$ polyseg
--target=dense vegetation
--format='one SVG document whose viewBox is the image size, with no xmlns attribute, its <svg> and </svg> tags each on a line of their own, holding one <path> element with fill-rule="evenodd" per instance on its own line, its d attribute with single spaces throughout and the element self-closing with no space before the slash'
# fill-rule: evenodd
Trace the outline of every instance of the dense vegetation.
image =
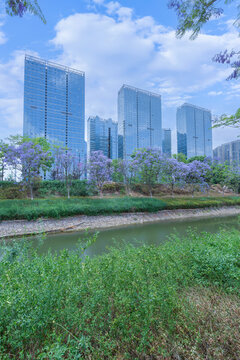
<svg viewBox="0 0 240 360">
<path fill-rule="evenodd" d="M 42 256 L 37 255 L 28 243 L 30 250 L 19 242 L 12 247 L 2 248 L 3 255 L 0 264 L 1 281 L 0 286 L 0 356 L 1 360 L 16 359 L 137 359 L 199 359 L 238 360 L 240 353 L 239 317 L 240 293 L 240 234 L 237 230 L 221 232 L 217 234 L 191 234 L 184 240 L 173 237 L 171 241 L 158 247 L 146 246 L 135 248 L 128 246 L 123 249 L 114 249 L 103 256 L 81 261 L 81 250 L 74 252 L 62 251 L 59 256 L 49 253 Z"/>
<path fill-rule="evenodd" d="M 156 212 L 161 210 L 174 209 L 189 209 L 215 207 L 240 205 L 240 198 L 236 196 L 229 197 L 220 197 L 178 198 L 166 198 L 162 199 L 152 198 L 137 198 L 133 197 L 109 198 L 85 198 L 63 199 L 55 199 L 49 200 L 45 199 L 33 200 L 4 200 L 0 201 L 0 220 L 23 219 L 32 220 L 43 217 L 48 218 L 57 218 L 78 215 L 107 215 L 132 212 Z"/>
<path fill-rule="evenodd" d="M 148 195 L 152 196 L 157 185 L 164 185 L 172 195 L 180 190 L 194 195 L 195 192 L 209 192 L 212 185 L 219 184 L 218 191 L 224 192 L 229 189 L 237 194 L 240 190 L 240 175 L 239 164 L 218 164 L 217 159 L 206 158 L 205 156 L 199 156 L 188 159 L 183 154 L 179 154 L 172 158 L 167 157 L 158 149 L 144 148 L 135 150 L 128 160 L 119 159 L 111 160 L 101 151 L 92 151 L 87 160 L 79 158 L 79 154 L 64 147 L 51 145 L 45 138 L 38 138 L 32 139 L 17 136 L 10 139 L 10 143 L 0 142 L 0 175 L 2 180 L 12 180 L 11 188 L 3 186 L 3 191 L 0 187 L 0 198 L 22 198 L 47 197 L 53 194 L 60 196 L 85 196 L 91 194 L 103 194 L 105 185 L 113 184 L 118 187 L 120 191 L 129 195 L 131 191 L 136 185 L 145 186 Z M 49 178 L 53 183 L 42 181 Z M 88 181 L 79 182 L 87 177 Z"/>
</svg>

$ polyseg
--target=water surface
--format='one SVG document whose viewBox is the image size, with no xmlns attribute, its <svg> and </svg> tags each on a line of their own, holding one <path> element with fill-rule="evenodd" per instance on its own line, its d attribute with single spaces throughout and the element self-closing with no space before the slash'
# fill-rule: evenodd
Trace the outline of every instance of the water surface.
<svg viewBox="0 0 240 360">
<path fill-rule="evenodd" d="M 198 219 L 178 220 L 146 224 L 136 224 L 122 227 L 107 229 L 99 231 L 97 241 L 86 250 L 86 255 L 91 256 L 99 255 L 105 253 L 111 246 L 124 246 L 124 244 L 133 244 L 134 246 L 138 246 L 142 244 L 154 245 L 158 245 L 168 240 L 170 235 L 173 233 L 177 233 L 181 237 L 187 236 L 187 231 L 191 228 L 196 229 L 199 233 L 204 231 L 213 233 L 218 231 L 221 227 L 225 227 L 229 228 L 233 227 L 240 230 L 240 216 L 232 216 L 230 217 L 221 217 L 205 219 Z M 79 239 L 87 238 L 85 232 L 76 232 L 74 233 L 66 233 L 47 235 L 43 241 L 39 249 L 39 253 L 45 253 L 50 249 L 53 251 L 59 251 L 65 248 L 72 250 L 76 249 Z M 39 240 L 32 238 L 33 245 L 37 246 Z M 91 235 L 93 232 L 89 232 Z"/>
</svg>

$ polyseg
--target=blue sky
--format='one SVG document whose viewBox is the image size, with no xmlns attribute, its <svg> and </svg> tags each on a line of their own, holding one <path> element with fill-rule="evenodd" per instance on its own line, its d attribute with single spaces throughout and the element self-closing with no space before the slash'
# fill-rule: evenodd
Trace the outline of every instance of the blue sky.
<svg viewBox="0 0 240 360">
<path fill-rule="evenodd" d="M 230 70 L 224 66 L 212 62 L 211 58 L 222 49 L 240 49 L 240 38 L 232 23 L 236 13 L 234 5 L 227 6 L 225 14 L 220 19 L 210 21 L 196 40 L 192 41 L 186 36 L 180 40 L 175 38 L 176 18 L 175 13 L 167 8 L 167 2 L 156 0 L 124 0 L 120 1 L 94 0 L 38 0 L 47 20 L 46 26 L 36 17 L 29 15 L 22 18 L 10 17 L 4 14 L 4 2 L 0 0 L 0 93 L 1 138 L 22 132 L 23 112 L 23 61 L 25 52 L 31 54 L 85 71 L 86 75 L 86 116 L 97 114 L 117 120 L 117 92 L 123 83 L 160 93 L 162 97 L 163 109 L 163 126 L 173 130 L 173 149 L 176 150 L 175 128 L 176 118 L 176 108 L 184 102 L 188 102 L 211 109 L 213 114 L 232 113 L 239 107 L 240 91 L 240 82 L 235 80 L 230 82 L 225 80 Z M 214 146 L 237 138 L 238 132 L 234 129 L 219 129 L 213 131 L 213 142 Z"/>
</svg>

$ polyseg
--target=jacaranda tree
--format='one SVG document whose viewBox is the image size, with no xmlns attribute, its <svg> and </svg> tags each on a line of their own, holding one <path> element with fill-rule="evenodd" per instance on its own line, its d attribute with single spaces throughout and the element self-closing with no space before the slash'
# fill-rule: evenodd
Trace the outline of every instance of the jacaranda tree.
<svg viewBox="0 0 240 360">
<path fill-rule="evenodd" d="M 209 172 L 211 169 L 209 165 L 207 163 L 196 160 L 192 162 L 185 165 L 187 165 L 187 173 L 185 179 L 186 184 L 188 185 L 192 194 L 192 196 L 194 196 L 194 192 L 197 191 L 202 190 L 200 191 L 206 190 L 209 186 L 207 180 L 207 176 Z"/>
<path fill-rule="evenodd" d="M 184 186 L 187 174 L 188 174 L 188 168 L 187 164 L 178 161 L 177 159 L 173 158 L 166 158 L 163 163 L 163 178 L 166 183 L 170 185 L 171 189 L 171 193 L 173 197 L 173 195 L 175 186 Z"/>
<path fill-rule="evenodd" d="M 96 188 L 101 197 L 102 195 L 103 184 L 112 180 L 113 167 L 112 166 L 112 160 L 108 158 L 104 155 L 102 151 L 94 151 L 92 152 L 91 152 L 88 164 L 89 179 L 91 184 L 96 187 Z"/>
<path fill-rule="evenodd" d="M 152 191 L 154 184 L 158 183 L 160 174 L 163 169 L 163 159 L 160 150 L 148 148 L 149 149 L 140 149 L 136 150 L 132 156 L 132 165 L 135 169 L 140 181 L 148 186 L 149 193 L 152 198 Z"/>
<path fill-rule="evenodd" d="M 60 180 L 64 182 L 66 187 L 67 193 L 68 198 L 70 198 L 70 193 L 73 179 L 76 179 L 76 177 L 80 178 L 84 171 L 84 167 L 83 163 L 80 162 L 76 154 L 75 154 L 67 148 L 56 147 L 53 151 L 54 157 L 54 164 L 52 172 L 52 178 L 58 180 Z"/>
<path fill-rule="evenodd" d="M 25 142 L 18 146 L 9 146 L 5 152 L 5 156 L 4 160 L 8 166 L 12 167 L 21 173 L 21 181 L 26 188 L 30 191 L 30 196 L 33 201 L 33 192 L 33 188 L 35 183 L 38 178 L 49 170 L 51 166 L 53 160 L 50 152 L 42 149 L 41 145 L 30 142 Z M 0 147 L 0 151 L 2 150 Z"/>
</svg>

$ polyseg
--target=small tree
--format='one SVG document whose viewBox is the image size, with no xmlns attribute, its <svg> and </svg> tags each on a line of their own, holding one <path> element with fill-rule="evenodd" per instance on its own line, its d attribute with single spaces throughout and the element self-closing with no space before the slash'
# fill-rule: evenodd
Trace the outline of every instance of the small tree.
<svg viewBox="0 0 240 360">
<path fill-rule="evenodd" d="M 157 149 L 139 149 L 132 155 L 133 159 L 131 164 L 136 170 L 139 176 L 141 182 L 145 183 L 148 187 L 149 191 L 149 194 L 152 198 L 152 191 L 154 184 L 158 183 L 159 176 L 161 172 L 163 164 L 163 159 L 159 150 Z"/>
<path fill-rule="evenodd" d="M 25 142 L 20 145 L 16 146 L 9 146 L 5 154 L 4 160 L 8 165 L 21 172 L 21 180 L 24 185 L 30 192 L 31 199 L 33 200 L 33 187 L 35 183 L 37 178 L 41 177 L 41 172 L 45 172 L 50 169 L 53 160 L 49 151 L 44 151 L 40 145 L 29 141 L 30 142 Z"/>
<path fill-rule="evenodd" d="M 193 197 L 195 191 L 201 189 L 205 189 L 208 187 L 207 178 L 208 172 L 210 171 L 210 167 L 207 163 L 198 161 L 199 160 L 195 160 L 187 165 L 187 172 L 185 180 L 186 182 L 190 187 L 192 195 Z"/>
<path fill-rule="evenodd" d="M 171 190 L 171 194 L 173 197 L 174 190 L 175 185 L 179 185 L 183 186 L 185 183 L 186 177 L 188 172 L 188 168 L 187 164 L 180 162 L 176 159 L 175 158 L 169 159 L 171 158 L 166 158 L 163 164 L 164 171 L 163 172 L 163 177 L 165 181 L 169 184 L 170 184 Z"/>
<path fill-rule="evenodd" d="M 108 158 L 104 155 L 102 151 L 95 151 L 91 152 L 88 166 L 90 183 L 94 185 L 97 189 L 101 197 L 103 195 L 102 192 L 103 186 L 105 182 L 111 181 L 112 177 L 113 170 L 112 165 L 112 160 Z"/>
<path fill-rule="evenodd" d="M 78 159 L 77 155 L 76 155 L 69 150 L 70 149 L 64 148 L 56 147 L 54 151 L 54 155 L 55 161 L 53 169 L 52 174 L 53 179 L 57 179 L 65 182 L 65 187 L 66 185 L 68 200 L 70 197 L 70 193 L 72 184 L 72 180 L 77 177 L 80 178 L 83 173 L 84 169 L 83 165 Z"/>
<path fill-rule="evenodd" d="M 119 160 L 114 160 L 112 161 L 113 167 L 113 176 L 112 174 L 113 181 L 119 182 L 124 184 L 126 188 L 127 194 L 130 195 L 130 187 L 133 181 L 136 170 L 134 166 L 131 161 L 132 160 L 122 159 L 117 159 Z"/>
</svg>

